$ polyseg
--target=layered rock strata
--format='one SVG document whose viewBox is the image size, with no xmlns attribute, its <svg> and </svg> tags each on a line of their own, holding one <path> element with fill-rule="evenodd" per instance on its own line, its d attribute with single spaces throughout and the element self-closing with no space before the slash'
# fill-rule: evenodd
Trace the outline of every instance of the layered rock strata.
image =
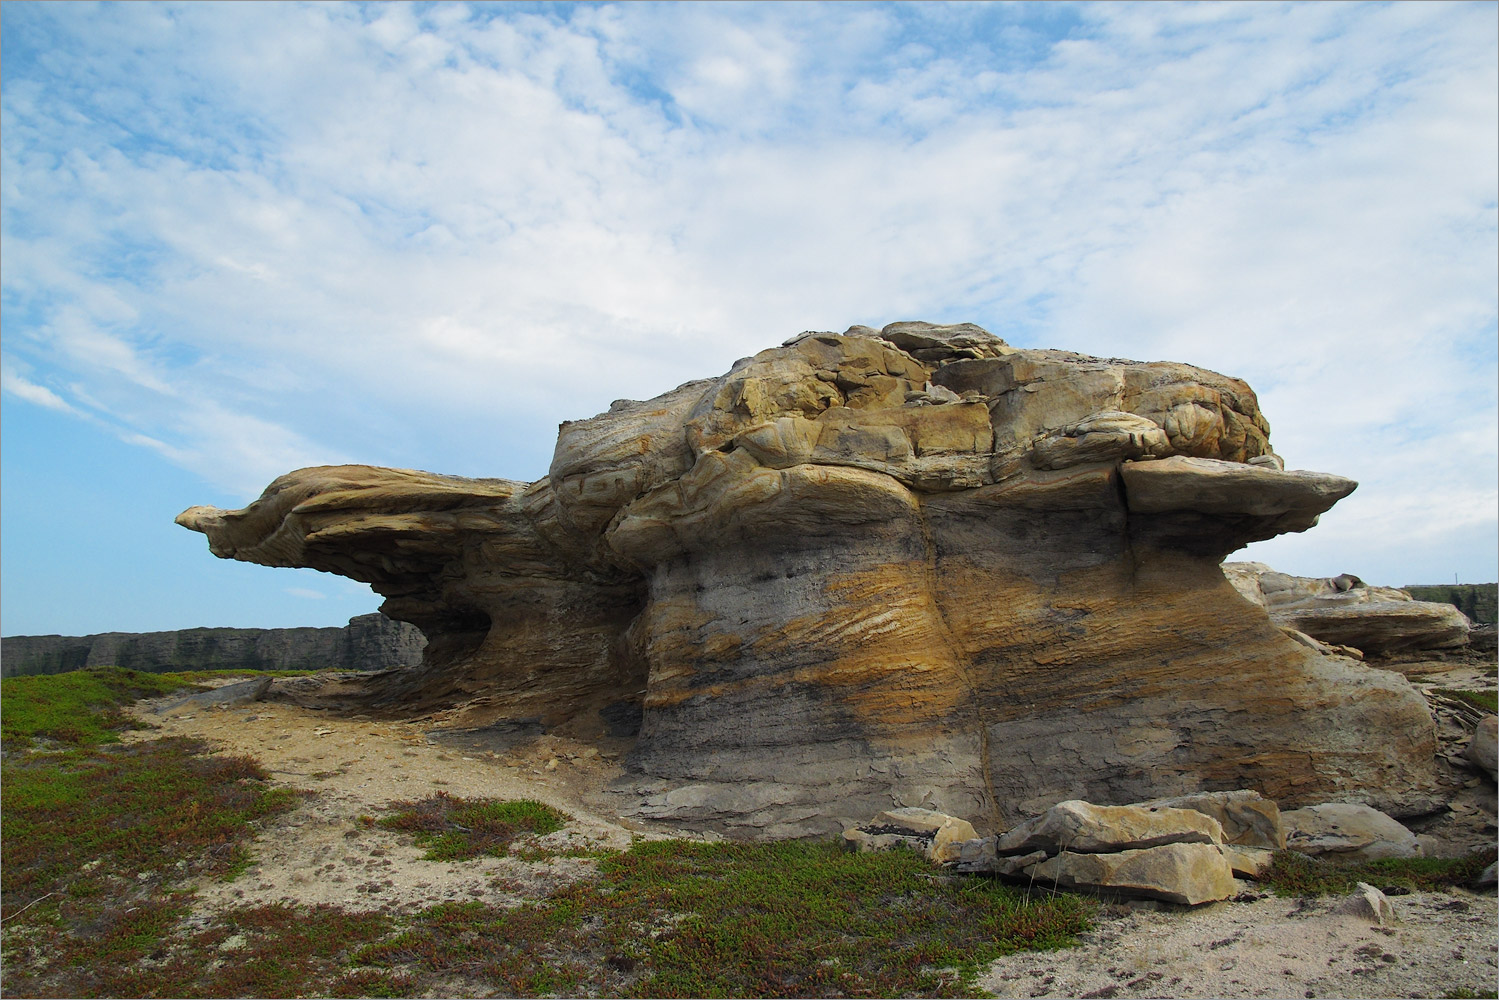
<svg viewBox="0 0 1499 1000">
<path fill-rule="evenodd" d="M 1408 592 L 1394 588 L 1371 586 L 1350 573 L 1328 578 L 1297 577 L 1275 571 L 1262 563 L 1238 562 L 1224 564 L 1224 573 L 1243 596 L 1265 607 L 1275 622 L 1329 644 L 1352 647 L 1367 655 L 1383 656 L 1410 651 L 1458 649 L 1468 644 L 1470 624 L 1465 615 L 1450 603 L 1415 601 Z"/>
<path fill-rule="evenodd" d="M 423 666 L 392 680 L 376 697 L 404 707 L 466 701 L 471 722 L 525 722 L 572 735 L 639 730 L 621 800 L 637 817 L 749 836 L 830 834 L 891 806 L 933 807 L 999 831 L 1064 797 L 1109 802 L 1250 786 L 1291 805 L 1343 797 L 1406 813 L 1431 808 L 1433 729 L 1423 702 L 1402 678 L 1321 654 L 1291 639 L 1224 579 L 1221 558 L 1247 542 L 1305 528 L 1356 484 L 1332 475 L 1283 470 L 1252 391 L 1243 382 L 1192 367 L 1014 348 L 977 327 L 905 323 L 803 335 L 737 364 L 727 374 L 562 426 L 549 476 L 532 484 L 353 466 L 302 470 L 279 479 L 245 511 L 190 508 L 178 522 L 208 535 L 214 554 L 273 565 L 310 566 L 362 579 L 386 597 L 385 613 L 418 624 L 431 639 Z"/>
<path fill-rule="evenodd" d="M 345 627 L 264 629 L 202 628 L 146 633 L 104 633 L 85 636 L 9 636 L 0 641 L 0 676 L 51 674 L 99 666 L 114 666 L 148 672 L 207 669 L 216 670 L 330 670 L 372 671 L 411 668 L 421 663 L 426 640 L 422 632 L 410 624 L 377 613 L 353 617 Z"/>
</svg>

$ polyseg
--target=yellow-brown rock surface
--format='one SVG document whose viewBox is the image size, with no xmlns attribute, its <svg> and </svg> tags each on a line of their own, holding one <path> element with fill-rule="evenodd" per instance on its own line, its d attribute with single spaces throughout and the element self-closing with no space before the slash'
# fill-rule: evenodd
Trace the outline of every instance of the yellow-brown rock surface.
<svg viewBox="0 0 1499 1000">
<path fill-rule="evenodd" d="M 737 364 L 728 374 L 563 426 L 548 478 L 529 484 L 357 467 L 307 469 L 281 478 L 243 512 L 191 508 L 178 522 L 208 534 L 214 554 L 275 565 L 310 566 L 365 580 L 386 598 L 385 613 L 418 624 L 432 639 L 423 669 L 383 680 L 377 696 L 398 704 L 481 703 L 480 716 L 581 735 L 639 729 L 622 807 L 642 817 L 745 835 L 830 834 L 891 806 L 927 806 L 1000 830 L 1064 797 L 1116 803 L 1203 790 L 1252 788 L 1289 805 L 1344 798 L 1405 814 L 1432 806 L 1434 731 L 1422 700 L 1401 677 L 1321 654 L 1290 638 L 1227 582 L 1218 563 L 1243 543 L 1305 528 L 1356 484 L 1331 475 L 1284 471 L 1248 385 L 1198 368 L 1013 348 L 976 327 L 908 323 L 799 337 Z"/>
</svg>

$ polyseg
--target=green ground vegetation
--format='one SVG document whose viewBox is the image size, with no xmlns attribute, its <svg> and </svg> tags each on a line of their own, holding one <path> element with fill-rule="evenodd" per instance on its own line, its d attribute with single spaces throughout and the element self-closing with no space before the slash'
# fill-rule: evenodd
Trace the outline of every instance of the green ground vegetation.
<svg viewBox="0 0 1499 1000">
<path fill-rule="evenodd" d="M 235 877 L 245 866 L 255 824 L 294 804 L 298 793 L 270 788 L 257 763 L 214 754 L 182 738 L 119 742 L 117 733 L 133 723 L 123 709 L 132 699 L 187 688 L 194 677 L 106 670 L 6 679 L 0 689 L 5 723 L 0 914 L 8 996 L 402 996 L 438 992 L 457 981 L 505 995 L 776 996 L 970 995 L 982 964 L 1009 951 L 1066 946 L 1087 928 L 1094 903 L 1076 896 L 1024 892 L 985 878 L 949 875 L 912 852 L 849 854 L 833 843 L 717 844 L 681 841 L 638 842 L 625 852 L 591 852 L 596 872 L 510 910 L 467 901 L 442 904 L 411 915 L 277 904 L 235 907 L 210 916 L 192 915 L 192 880 Z M 382 825 L 428 839 L 428 850 L 458 858 L 503 852 L 548 863 L 558 855 L 533 841 L 568 820 L 540 803 L 432 798 L 393 804 Z"/>
<path fill-rule="evenodd" d="M 120 743 L 119 733 L 136 725 L 122 709 L 134 700 L 195 687 L 184 677 L 103 668 L 51 676 L 0 680 L 0 708 L 5 754 L 0 776 L 0 837 L 5 857 L 0 872 L 0 901 L 7 994 L 134 995 L 127 972 L 134 966 L 144 967 L 188 909 L 182 885 L 195 877 L 232 877 L 247 864 L 250 823 L 293 806 L 297 793 L 269 788 L 261 767 L 248 758 L 213 755 L 199 742 L 177 738 Z"/>
<path fill-rule="evenodd" d="M 1458 699 L 1489 713 L 1499 714 L 1499 693 L 1494 690 L 1488 690 L 1476 691 L 1439 688 L 1434 690 L 1438 694 Z"/>
<path fill-rule="evenodd" d="M 504 856 L 516 838 L 527 835 L 541 836 L 564 828 L 566 816 L 544 803 L 528 800 L 465 800 L 440 791 L 421 800 L 394 803 L 391 814 L 378 820 L 380 827 L 414 834 L 416 843 L 426 849 L 428 860 L 460 860 L 483 855 Z"/>
<path fill-rule="evenodd" d="M 1474 623 L 1495 623 L 1499 606 L 1499 583 L 1486 584 L 1418 585 L 1403 587 L 1415 600 L 1452 604 L 1465 614 Z"/>
<path fill-rule="evenodd" d="M 1420 891 L 1430 891 L 1471 882 L 1496 860 L 1496 849 L 1491 848 L 1459 858 L 1391 858 L 1352 864 L 1342 864 L 1287 851 L 1276 852 L 1271 869 L 1261 878 L 1261 883 L 1282 896 L 1318 896 L 1350 893 L 1360 881 L 1382 889 L 1392 887 Z"/>
<path fill-rule="evenodd" d="M 38 739 L 82 747 L 118 741 L 118 732 L 134 725 L 121 708 L 141 698 L 157 696 L 184 689 L 197 689 L 191 680 L 177 675 L 150 674 L 113 668 L 100 668 L 47 676 L 13 677 L 0 681 L 0 741 L 8 748 L 25 748 Z"/>
<path fill-rule="evenodd" d="M 472 902 L 439 905 L 415 916 L 397 933 L 359 953 L 360 962 L 427 982 L 461 977 L 485 982 L 506 996 L 577 995 L 680 997 L 787 996 L 972 996 L 976 973 L 991 959 L 1016 950 L 1067 947 L 1089 924 L 1093 903 L 1075 896 L 1027 893 L 982 877 L 950 876 L 912 852 L 848 853 L 834 843 L 785 842 L 761 844 L 643 841 L 600 862 L 598 878 L 575 883 L 540 901 L 503 911 Z"/>
</svg>

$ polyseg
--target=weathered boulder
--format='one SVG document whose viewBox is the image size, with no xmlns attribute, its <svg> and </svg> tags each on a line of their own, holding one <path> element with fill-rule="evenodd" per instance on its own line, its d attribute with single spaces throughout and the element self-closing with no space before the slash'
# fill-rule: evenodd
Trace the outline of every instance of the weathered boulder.
<svg viewBox="0 0 1499 1000">
<path fill-rule="evenodd" d="M 1266 608 L 1275 622 L 1306 634 L 1324 643 L 1352 647 L 1370 655 L 1384 655 L 1403 651 L 1459 648 L 1467 644 L 1470 626 L 1467 618 L 1452 604 L 1416 601 L 1403 590 L 1368 585 L 1348 573 L 1329 578 L 1303 578 L 1277 572 L 1260 563 L 1237 562 L 1223 564 L 1225 574 L 1243 596 Z"/>
<path fill-rule="evenodd" d="M 1466 752 L 1468 759 L 1486 771 L 1491 778 L 1499 778 L 1499 746 L 1495 746 L 1499 739 L 1499 717 L 1487 715 L 1477 724 Z"/>
<path fill-rule="evenodd" d="M 977 833 L 968 821 L 931 810 L 911 807 L 886 810 L 874 818 L 868 825 L 844 830 L 844 841 L 858 851 L 888 850 L 903 846 L 924 854 L 933 861 L 944 863 L 960 860 L 963 844 L 977 841 Z"/>
<path fill-rule="evenodd" d="M 1275 851 L 1267 848 L 1247 847 L 1225 844 L 1220 849 L 1225 859 L 1229 864 L 1235 876 L 1248 879 L 1257 880 L 1273 866 Z"/>
<path fill-rule="evenodd" d="M 1215 819 L 1222 829 L 1224 844 L 1248 848 L 1285 849 L 1286 835 L 1278 804 L 1250 789 L 1219 792 L 1201 792 L 1180 796 L 1150 800 L 1139 805 L 1146 807 L 1160 807 L 1195 810 Z"/>
<path fill-rule="evenodd" d="M 1066 851 L 1077 853 L 1103 853 L 1154 847 L 1175 843 L 1223 844 L 1223 830 L 1217 820 L 1196 810 L 1142 805 L 1102 806 L 1079 800 L 1069 800 L 1057 804 L 1039 816 L 1023 823 L 999 837 L 995 848 L 998 855 L 1010 855 L 1042 850 L 1050 854 Z"/>
<path fill-rule="evenodd" d="M 261 701 L 271 689 L 273 681 L 269 675 L 192 694 L 171 701 L 158 710 L 161 715 L 180 714 L 185 711 L 212 708 L 225 708 Z"/>
<path fill-rule="evenodd" d="M 1176 843 L 1163 846 L 1105 854 L 1062 853 L 1025 870 L 1038 883 L 1049 883 L 1056 887 L 1159 899 L 1191 905 L 1225 899 L 1238 892 L 1229 862 L 1217 846 L 1198 843 Z"/>
<path fill-rule="evenodd" d="M 1287 848 L 1311 856 L 1330 855 L 1345 861 L 1369 861 L 1387 858 L 1420 857 L 1423 851 L 1414 834 L 1396 820 L 1370 807 L 1348 803 L 1324 803 L 1281 813 L 1288 832 Z"/>
<path fill-rule="evenodd" d="M 905 323 L 802 336 L 736 364 L 727 374 L 562 426 L 549 477 L 531 484 L 352 466 L 302 470 L 279 479 L 245 511 L 194 508 L 178 517 L 223 557 L 344 573 L 386 595 L 385 613 L 421 626 L 430 639 L 422 667 L 378 680 L 371 700 L 396 708 L 462 704 L 472 725 L 503 719 L 574 735 L 638 731 L 620 808 L 640 818 L 752 837 L 833 834 L 893 804 L 921 803 L 998 832 L 1066 797 L 1120 803 L 1208 788 L 1256 788 L 1290 806 L 1340 797 L 1413 813 L 1433 806 L 1433 723 L 1407 681 L 1300 645 L 1234 592 L 1217 564 L 1243 543 L 1305 528 L 1356 484 L 1332 475 L 1283 470 L 1252 391 L 1243 382 L 1191 367 L 1014 348 L 977 327 Z"/>
</svg>

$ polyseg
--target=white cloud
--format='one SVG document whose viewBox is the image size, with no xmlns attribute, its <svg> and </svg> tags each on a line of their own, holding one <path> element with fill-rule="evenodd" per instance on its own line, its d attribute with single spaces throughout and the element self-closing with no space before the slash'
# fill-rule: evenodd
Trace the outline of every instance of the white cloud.
<svg viewBox="0 0 1499 1000">
<path fill-rule="evenodd" d="M 327 595 L 321 592 L 306 588 L 294 587 L 292 588 L 284 588 L 284 592 L 293 596 L 306 599 L 312 599 L 321 600 L 326 599 Z"/>
<path fill-rule="evenodd" d="M 60 412 L 76 416 L 82 415 L 78 410 L 50 389 L 27 380 L 9 369 L 0 371 L 0 385 L 7 392 L 22 400 Z"/>
<path fill-rule="evenodd" d="M 540 476 L 555 423 L 709 374 L 794 332 L 917 317 L 977 321 L 1022 343 L 1200 364 L 1246 378 L 1260 390 L 1279 448 L 1293 463 L 1353 475 L 1364 484 L 1349 502 L 1417 522 L 1459 524 L 1494 491 L 1495 30 L 1486 8 L 1436 5 L 599 6 L 532 14 L 508 7 L 382 5 L 6 6 L 6 29 L 38 58 L 7 62 L 4 141 L 6 343 L 34 385 L 78 385 L 72 397 L 186 467 L 244 494 L 294 466 L 351 459 L 488 475 Z"/>
</svg>

